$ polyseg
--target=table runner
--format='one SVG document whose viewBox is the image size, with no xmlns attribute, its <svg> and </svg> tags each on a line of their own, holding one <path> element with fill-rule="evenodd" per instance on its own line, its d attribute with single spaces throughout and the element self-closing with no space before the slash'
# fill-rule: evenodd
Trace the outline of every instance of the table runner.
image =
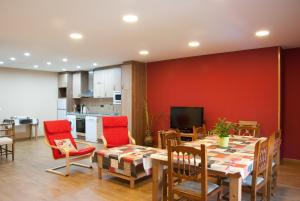
<svg viewBox="0 0 300 201">
<path fill-rule="evenodd" d="M 256 138 L 248 136 L 234 136 L 230 137 L 229 146 L 228 148 L 221 148 L 217 145 L 218 140 L 218 136 L 209 136 L 204 139 L 183 143 L 184 146 L 189 146 L 197 148 L 198 146 L 200 149 L 200 144 L 204 144 L 207 146 L 208 160 L 209 169 L 225 173 L 226 174 L 231 173 L 235 173 L 239 172 L 244 180 L 252 171 L 253 169 L 254 152 L 255 148 L 255 143 L 261 139 L 267 139 L 265 138 Z M 151 158 L 160 160 L 167 161 L 167 153 L 165 150 L 164 152 L 156 153 L 151 155 Z"/>
</svg>

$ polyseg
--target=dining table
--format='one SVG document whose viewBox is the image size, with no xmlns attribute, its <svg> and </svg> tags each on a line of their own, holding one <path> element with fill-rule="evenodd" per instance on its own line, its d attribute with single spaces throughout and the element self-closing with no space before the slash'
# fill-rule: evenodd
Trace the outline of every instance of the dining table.
<svg viewBox="0 0 300 201">
<path fill-rule="evenodd" d="M 200 145 L 202 144 L 206 145 L 207 149 L 208 161 L 208 174 L 214 176 L 227 177 L 230 179 L 229 186 L 229 201 L 242 201 L 242 182 L 246 177 L 250 175 L 253 170 L 254 157 L 255 145 L 259 140 L 264 140 L 267 138 L 258 138 L 250 136 L 241 136 L 235 135 L 231 136 L 229 142 L 229 146 L 225 148 L 218 145 L 218 141 L 219 137 L 215 135 L 211 135 L 206 137 L 206 138 L 188 142 L 183 143 L 184 146 L 188 146 L 198 148 L 200 149 Z M 159 201 L 163 200 L 163 187 L 165 186 L 163 183 L 163 170 L 167 165 L 168 161 L 168 157 L 166 150 L 162 152 L 151 154 L 152 164 L 152 201 Z"/>
</svg>

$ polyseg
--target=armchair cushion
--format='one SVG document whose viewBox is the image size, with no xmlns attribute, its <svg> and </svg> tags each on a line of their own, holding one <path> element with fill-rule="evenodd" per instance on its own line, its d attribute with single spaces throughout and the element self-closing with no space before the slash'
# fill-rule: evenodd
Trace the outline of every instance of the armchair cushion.
<svg viewBox="0 0 300 201">
<path fill-rule="evenodd" d="M 75 152 L 79 151 L 75 148 L 70 139 L 55 139 L 54 141 L 57 147 L 63 150 L 59 150 L 63 153 L 65 153 L 64 150 L 64 149 L 68 149 L 71 152 Z"/>
<path fill-rule="evenodd" d="M 103 124 L 103 134 L 107 142 L 107 146 L 108 148 L 121 146 L 124 145 L 129 144 L 128 129 L 128 120 L 126 116 L 116 116 L 112 117 L 104 117 L 102 118 Z"/>
</svg>

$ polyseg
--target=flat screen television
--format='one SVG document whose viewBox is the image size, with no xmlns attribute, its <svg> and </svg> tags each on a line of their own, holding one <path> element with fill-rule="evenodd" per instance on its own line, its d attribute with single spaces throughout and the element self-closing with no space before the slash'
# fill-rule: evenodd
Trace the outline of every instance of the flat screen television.
<svg viewBox="0 0 300 201">
<path fill-rule="evenodd" d="M 193 128 L 193 126 L 202 126 L 204 122 L 203 116 L 204 112 L 204 108 L 202 107 L 171 107 L 170 122 L 170 127 L 175 129 L 179 129 L 181 132 L 190 133 L 192 132 Z"/>
</svg>

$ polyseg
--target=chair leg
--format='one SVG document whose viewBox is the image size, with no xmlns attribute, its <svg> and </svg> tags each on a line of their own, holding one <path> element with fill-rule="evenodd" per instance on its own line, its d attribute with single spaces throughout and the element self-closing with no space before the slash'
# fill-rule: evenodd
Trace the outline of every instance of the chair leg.
<svg viewBox="0 0 300 201">
<path fill-rule="evenodd" d="M 69 157 L 66 157 L 66 175 L 67 177 L 70 173 L 70 162 Z"/>
<path fill-rule="evenodd" d="M 0 153 L 2 157 L 2 145 L 0 145 Z"/>
<path fill-rule="evenodd" d="M 102 168 L 100 167 L 98 167 L 98 178 L 101 179 L 102 179 Z"/>
<path fill-rule="evenodd" d="M 168 187 L 167 180 L 168 182 L 167 177 L 167 170 L 164 170 L 163 173 L 163 201 L 167 201 L 167 185 Z"/>
<path fill-rule="evenodd" d="M 256 191 L 254 190 L 252 191 L 251 192 L 251 201 L 256 201 Z"/>
<path fill-rule="evenodd" d="M 12 161 L 14 161 L 15 150 L 15 146 L 13 142 L 12 147 Z"/>
<path fill-rule="evenodd" d="M 5 148 L 5 153 L 7 159 L 8 157 L 8 145 L 6 143 Z"/>
</svg>

